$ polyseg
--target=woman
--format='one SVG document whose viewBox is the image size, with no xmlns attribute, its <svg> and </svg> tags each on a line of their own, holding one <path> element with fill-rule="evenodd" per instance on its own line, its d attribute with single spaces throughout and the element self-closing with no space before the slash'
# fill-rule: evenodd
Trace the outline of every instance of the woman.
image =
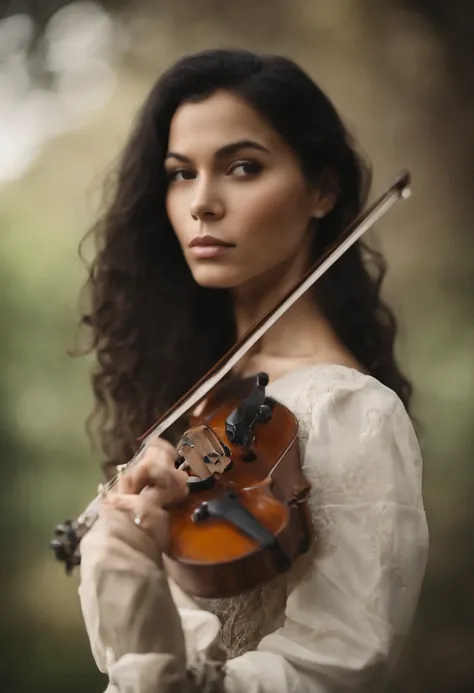
<svg viewBox="0 0 474 693">
<path fill-rule="evenodd" d="M 317 691 L 380 691 L 395 662 L 415 611 L 427 557 L 427 529 L 421 494 L 421 455 L 408 414 L 411 386 L 398 369 L 394 355 L 396 321 L 379 296 L 384 267 L 381 257 L 357 243 L 262 339 L 234 372 L 238 376 L 264 371 L 270 375 L 269 393 L 297 415 L 304 473 L 312 485 L 311 508 L 319 543 L 285 575 L 238 598 L 195 601 L 167 580 L 161 557 L 168 541 L 167 506 L 186 497 L 186 474 L 175 469 L 176 451 L 170 443 L 159 440 L 105 501 L 100 518 L 83 541 L 80 594 L 85 621 L 97 665 L 110 676 L 109 692 L 206 691 L 277 693 Z M 110 207 L 98 225 L 99 253 L 90 274 L 91 310 L 82 320 L 92 329 L 99 367 L 93 378 L 101 440 L 108 457 L 118 464 L 129 460 L 137 437 L 211 366 L 274 302 L 291 288 L 313 262 L 359 212 L 366 198 L 368 175 L 331 103 L 311 79 L 289 60 L 237 51 L 211 51 L 182 59 L 158 80 L 143 108 L 122 159 Z"/>
</svg>

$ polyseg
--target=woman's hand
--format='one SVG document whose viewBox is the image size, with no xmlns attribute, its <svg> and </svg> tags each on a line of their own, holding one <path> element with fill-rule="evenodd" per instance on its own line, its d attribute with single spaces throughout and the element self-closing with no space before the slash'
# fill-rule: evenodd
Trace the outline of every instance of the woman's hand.
<svg viewBox="0 0 474 693">
<path fill-rule="evenodd" d="M 164 682 L 169 680 L 180 681 L 186 676 L 186 653 L 180 618 L 171 596 L 166 574 L 162 567 L 162 553 L 167 549 L 169 538 L 169 516 L 167 508 L 187 497 L 187 473 L 175 469 L 176 450 L 164 440 L 158 440 L 150 445 L 138 463 L 124 473 L 113 489 L 103 500 L 98 519 L 81 541 L 81 583 L 79 591 L 83 615 L 96 661 L 101 671 L 106 671 L 128 653 L 143 654 L 154 668 L 152 674 L 143 663 L 136 673 L 154 683 L 154 690 L 168 690 Z M 127 682 L 116 690 L 130 690 L 132 671 L 127 669 Z M 114 670 L 114 677 L 120 678 L 120 666 Z"/>
<path fill-rule="evenodd" d="M 160 555 L 167 550 L 169 542 L 169 521 L 168 508 L 172 505 L 183 501 L 188 493 L 187 481 L 188 477 L 187 473 L 176 469 L 175 464 L 177 453 L 174 447 L 164 439 L 157 439 L 149 445 L 140 461 L 122 475 L 113 490 L 105 497 L 101 510 L 101 516 L 105 519 L 110 519 L 115 510 L 121 511 L 127 518 L 128 532 L 123 532 L 124 522 L 114 523 L 119 530 L 119 538 L 136 548 L 140 541 L 140 534 L 145 533 L 153 540 L 155 560 L 161 564 Z"/>
</svg>

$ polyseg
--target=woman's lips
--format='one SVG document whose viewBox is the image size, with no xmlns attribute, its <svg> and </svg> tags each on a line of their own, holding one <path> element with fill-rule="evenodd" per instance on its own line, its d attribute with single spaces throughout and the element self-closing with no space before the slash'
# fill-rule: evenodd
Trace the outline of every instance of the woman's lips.
<svg viewBox="0 0 474 693">
<path fill-rule="evenodd" d="M 195 257 L 203 259 L 208 259 L 221 256 L 226 254 L 230 252 L 233 248 L 233 246 L 227 245 L 195 245 L 190 248 L 190 251 Z"/>
</svg>

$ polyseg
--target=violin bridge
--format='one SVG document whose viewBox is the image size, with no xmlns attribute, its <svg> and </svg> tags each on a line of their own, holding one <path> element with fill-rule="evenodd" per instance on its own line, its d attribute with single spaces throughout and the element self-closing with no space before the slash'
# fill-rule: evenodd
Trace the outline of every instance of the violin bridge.
<svg viewBox="0 0 474 693">
<path fill-rule="evenodd" d="M 215 474 L 222 474 L 232 463 L 230 449 L 223 443 L 212 429 L 208 425 L 199 424 L 187 430 L 180 440 L 177 446 L 177 450 L 179 454 L 184 460 L 192 475 L 201 480 L 203 480 Z"/>
</svg>

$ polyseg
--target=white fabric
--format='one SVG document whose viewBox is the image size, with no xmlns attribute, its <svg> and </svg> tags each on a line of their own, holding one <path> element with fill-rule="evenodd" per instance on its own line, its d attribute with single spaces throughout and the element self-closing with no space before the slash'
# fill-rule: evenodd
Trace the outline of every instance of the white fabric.
<svg viewBox="0 0 474 693">
<path fill-rule="evenodd" d="M 310 552 L 294 566 L 288 575 L 240 597 L 195 603 L 171 585 L 173 598 L 180 609 L 188 662 L 195 662 L 203 657 L 215 635 L 219 620 L 223 625 L 221 636 L 230 656 L 226 665 L 225 689 L 227 693 L 315 693 L 334 691 L 372 691 L 379 693 L 398 656 L 415 611 L 427 561 L 428 533 L 422 498 L 422 465 L 419 447 L 409 418 L 398 396 L 373 378 L 339 365 L 302 367 L 269 385 L 267 393 L 290 408 L 297 416 L 304 473 L 312 485 L 311 510 L 318 537 Z M 140 687 L 140 667 L 150 665 L 151 654 L 128 654 L 107 666 L 111 683 L 107 692 L 156 693 L 161 687 Z M 93 626 L 98 617 L 91 586 L 82 580 L 81 601 L 93 652 L 114 650 L 114 643 L 95 643 L 99 629 Z M 97 662 L 104 670 L 108 663 Z M 156 629 L 162 627 L 157 616 Z"/>
</svg>

